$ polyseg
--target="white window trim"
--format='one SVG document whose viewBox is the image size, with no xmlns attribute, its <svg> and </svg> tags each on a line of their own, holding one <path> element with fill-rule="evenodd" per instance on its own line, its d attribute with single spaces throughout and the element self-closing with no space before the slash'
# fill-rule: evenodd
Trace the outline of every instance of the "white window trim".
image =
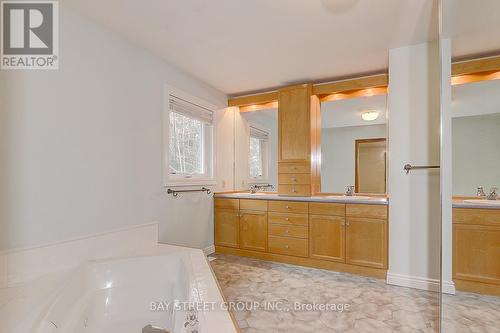
<svg viewBox="0 0 500 333">
<path fill-rule="evenodd" d="M 263 176 L 259 177 L 251 177 L 250 172 L 248 167 L 248 179 L 247 183 L 251 185 L 256 184 L 265 184 L 269 183 L 270 179 L 269 171 L 270 149 L 269 144 L 270 146 L 270 136 L 267 140 L 267 145 L 263 153 Z M 268 133 L 269 137 L 271 130 L 266 127 L 260 124 L 253 122 L 249 122 L 248 126 L 248 143 L 249 145 L 251 135 L 250 134 L 250 127 L 253 127 L 264 132 Z"/>
<path fill-rule="evenodd" d="M 205 186 L 216 185 L 215 172 L 215 158 L 216 154 L 215 139 L 215 113 L 218 107 L 206 101 L 171 86 L 165 85 L 164 94 L 163 121 L 163 157 L 162 159 L 163 187 L 178 187 L 201 186 Z M 214 121 L 212 127 L 212 131 L 210 143 L 205 142 L 205 145 L 210 145 L 204 147 L 204 152 L 211 151 L 211 158 L 209 162 L 209 176 L 204 175 L 200 176 L 195 175 L 191 178 L 187 178 L 184 176 L 170 174 L 169 152 L 170 138 L 169 140 L 170 128 L 170 96 L 173 95 L 182 99 L 206 108 L 214 113 Z"/>
</svg>

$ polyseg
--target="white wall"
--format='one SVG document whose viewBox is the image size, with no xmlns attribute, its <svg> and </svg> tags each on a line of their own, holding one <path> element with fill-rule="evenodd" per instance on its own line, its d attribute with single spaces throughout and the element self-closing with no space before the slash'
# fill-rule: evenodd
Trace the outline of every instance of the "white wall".
<svg viewBox="0 0 500 333">
<path fill-rule="evenodd" d="M 327 128 L 321 128 L 321 188 L 322 192 L 344 193 L 346 186 L 355 184 L 355 139 L 382 138 L 386 137 L 386 124 L 380 124 L 378 125 L 355 126 L 349 127 Z"/>
<path fill-rule="evenodd" d="M 452 119 L 453 171 L 453 195 L 472 196 L 476 196 L 476 190 L 478 186 L 484 186 L 486 192 L 493 186 L 500 186 L 500 113 L 496 114 L 454 118 Z"/>
<path fill-rule="evenodd" d="M 97 24 L 60 5 L 60 69 L 56 71 L 1 71 L 0 156 L 0 250 L 41 244 L 102 231 L 118 227 L 155 221 L 160 221 L 160 241 L 196 247 L 204 247 L 213 244 L 212 199 L 205 194 L 188 194 L 175 199 L 166 194 L 162 186 L 162 126 L 163 90 L 166 83 L 216 105 L 223 106 L 227 96 L 183 73 Z"/>
<path fill-rule="evenodd" d="M 412 171 L 407 176 L 402 167 L 407 163 L 418 165 L 439 165 L 440 159 L 440 67 L 438 43 L 429 43 L 389 50 L 389 94 L 388 98 L 389 116 L 389 195 L 390 199 L 389 212 L 389 263 L 388 282 L 392 284 L 405 285 L 420 288 L 431 288 L 438 289 L 440 274 L 440 182 L 439 171 L 419 170 Z"/>
</svg>

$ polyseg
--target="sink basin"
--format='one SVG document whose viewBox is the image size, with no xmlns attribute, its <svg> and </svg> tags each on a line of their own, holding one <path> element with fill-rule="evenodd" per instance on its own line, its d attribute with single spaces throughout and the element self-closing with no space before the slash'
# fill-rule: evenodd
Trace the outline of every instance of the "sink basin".
<svg viewBox="0 0 500 333">
<path fill-rule="evenodd" d="M 500 206 L 500 200 L 495 200 L 477 199 L 466 199 L 468 200 L 463 200 L 464 203 L 468 203 L 486 205 L 491 205 Z"/>
<path fill-rule="evenodd" d="M 331 196 L 327 196 L 327 198 L 345 200 L 369 200 L 373 198 L 366 196 L 359 196 L 353 195 L 355 196 L 336 195 L 329 195 Z"/>
</svg>

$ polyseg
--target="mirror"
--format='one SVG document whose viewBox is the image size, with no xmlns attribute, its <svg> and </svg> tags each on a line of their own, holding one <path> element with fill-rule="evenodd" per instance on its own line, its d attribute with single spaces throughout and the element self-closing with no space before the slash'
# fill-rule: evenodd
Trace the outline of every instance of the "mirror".
<svg viewBox="0 0 500 333">
<path fill-rule="evenodd" d="M 452 101 L 451 105 L 452 121 L 452 159 L 453 195 L 465 197 L 476 196 L 478 187 L 482 186 L 487 195 L 490 188 L 500 186 L 500 80 L 490 80 L 456 85 L 452 86 Z"/>
<path fill-rule="evenodd" d="M 321 193 L 344 193 L 347 186 L 354 186 L 357 193 L 386 194 L 386 160 L 387 142 L 386 135 L 387 127 L 386 96 L 385 92 L 382 94 L 330 100 L 323 100 L 321 104 Z"/>
<path fill-rule="evenodd" d="M 278 172 L 278 108 L 270 108 L 255 110 L 249 108 L 241 107 L 240 112 L 235 114 L 235 190 L 249 190 L 253 185 L 261 186 L 263 191 L 275 191 L 277 186 Z"/>
</svg>

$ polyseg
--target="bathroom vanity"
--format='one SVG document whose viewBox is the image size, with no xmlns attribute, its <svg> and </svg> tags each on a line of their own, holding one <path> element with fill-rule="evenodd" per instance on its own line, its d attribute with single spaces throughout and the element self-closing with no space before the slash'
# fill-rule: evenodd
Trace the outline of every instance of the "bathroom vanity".
<svg viewBox="0 0 500 333">
<path fill-rule="evenodd" d="M 215 194 L 215 247 L 217 253 L 233 254 L 376 277 L 385 278 L 388 265 L 388 202 L 386 193 L 387 175 L 386 159 L 387 143 L 387 107 L 386 103 L 388 76 L 384 74 L 355 79 L 322 84 L 299 84 L 260 94 L 228 99 L 228 106 L 239 107 L 235 113 L 234 186 L 232 193 Z M 273 185 L 277 193 L 256 192 L 258 184 Z M 253 193 L 248 192 L 249 187 L 254 189 Z"/>
<path fill-rule="evenodd" d="M 474 204 L 472 200 L 462 200 L 456 199 L 453 204 L 453 279 L 457 290 L 481 293 L 500 296 L 500 204 L 496 203 L 488 204 L 489 203 Z"/>
<path fill-rule="evenodd" d="M 215 195 L 215 240 L 216 252 L 244 256 L 327 269 L 381 278 L 385 278 L 388 264 L 388 203 L 385 197 L 355 197 L 351 199 L 341 196 L 286 197 L 259 192 L 254 194 L 248 193 L 228 193 Z"/>
</svg>

